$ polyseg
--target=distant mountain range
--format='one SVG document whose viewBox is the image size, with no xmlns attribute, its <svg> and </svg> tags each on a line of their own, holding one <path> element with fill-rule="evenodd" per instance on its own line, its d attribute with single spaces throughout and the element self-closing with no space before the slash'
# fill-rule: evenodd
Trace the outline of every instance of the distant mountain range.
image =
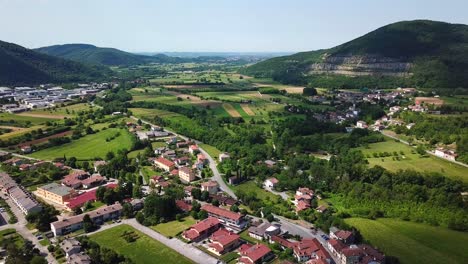
<svg viewBox="0 0 468 264">
<path fill-rule="evenodd" d="M 333 48 L 299 53 L 288 56 L 277 57 L 257 63 L 242 70 L 245 74 L 262 77 L 272 77 L 277 80 L 286 83 L 297 83 L 328 87 L 349 87 L 356 88 L 364 86 L 409 85 L 434 88 L 457 87 L 468 88 L 468 26 L 464 25 L 424 20 L 398 22 L 385 26 L 356 39 Z"/>
<path fill-rule="evenodd" d="M 107 48 L 97 47 L 93 45 L 85 44 L 66 44 L 64 45 L 57 45 L 39 48 L 34 50 L 42 53 L 84 63 L 112 66 L 119 66 L 145 64 L 153 62 L 158 63 L 170 63 L 183 62 L 184 60 L 176 57 L 172 57 L 162 54 L 157 54 L 150 56 L 130 53 L 113 48 Z"/>
<path fill-rule="evenodd" d="M 86 65 L 76 62 L 40 53 L 12 43 L 0 41 L 0 85 L 26 85 L 51 82 L 70 82 L 88 80 L 98 80 L 111 72 L 110 70 L 104 67 Z"/>
</svg>

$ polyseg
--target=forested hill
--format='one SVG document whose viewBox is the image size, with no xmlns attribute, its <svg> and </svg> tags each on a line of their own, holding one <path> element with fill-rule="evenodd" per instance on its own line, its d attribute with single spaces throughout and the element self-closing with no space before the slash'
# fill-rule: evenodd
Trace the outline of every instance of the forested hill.
<svg viewBox="0 0 468 264">
<path fill-rule="evenodd" d="M 59 57 L 84 63 L 110 66 L 133 65 L 143 64 L 152 62 L 165 63 L 170 63 L 181 62 L 182 59 L 176 57 L 172 57 L 162 54 L 157 54 L 153 56 L 140 55 L 127 52 L 113 48 L 107 48 L 97 47 L 93 45 L 85 44 L 66 44 L 64 45 L 57 45 L 39 48 L 36 51 L 50 55 Z"/>
<path fill-rule="evenodd" d="M 277 80 L 286 83 L 308 83 L 312 85 L 329 87 L 346 86 L 354 87 L 386 85 L 412 85 L 420 87 L 437 87 L 447 88 L 468 87 L 468 26 L 464 25 L 424 20 L 398 22 L 382 27 L 363 36 L 333 48 L 315 51 L 298 53 L 293 55 L 274 58 L 253 65 L 242 70 L 244 74 L 262 77 L 272 77 Z"/>
<path fill-rule="evenodd" d="M 80 63 L 59 58 L 36 52 L 18 45 L 11 43 L 0 41 L 0 85 L 26 85 L 50 82 L 64 82 L 73 81 L 96 80 L 104 77 L 108 70 L 104 68 L 85 65 Z"/>
</svg>

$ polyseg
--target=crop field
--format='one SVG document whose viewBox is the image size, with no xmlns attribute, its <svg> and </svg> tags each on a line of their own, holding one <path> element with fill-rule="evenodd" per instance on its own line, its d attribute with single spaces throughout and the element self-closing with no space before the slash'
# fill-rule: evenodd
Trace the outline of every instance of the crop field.
<svg viewBox="0 0 468 264">
<path fill-rule="evenodd" d="M 196 220 L 194 219 L 190 216 L 188 216 L 181 220 L 182 221 L 177 221 L 177 220 L 159 224 L 151 227 L 151 229 L 152 229 L 163 235 L 167 237 L 174 237 L 191 226 L 196 223 Z"/>
<path fill-rule="evenodd" d="M 248 101 L 268 101 L 272 97 L 269 95 L 265 94 L 261 94 L 257 91 L 240 91 L 236 92 L 228 91 L 230 92 L 221 91 L 219 92 L 197 92 L 196 95 L 201 97 L 202 98 L 212 99 L 217 100 L 235 102 L 239 102 L 237 103 Z"/>
<path fill-rule="evenodd" d="M 435 227 L 422 224 L 392 219 L 383 219 L 373 220 L 358 218 L 345 219 L 346 223 L 357 228 L 361 233 L 365 239 L 383 251 L 386 255 L 398 257 L 402 264 L 421 263 L 438 263 L 442 264 L 459 263 L 465 263 L 468 258 L 468 251 L 465 249 L 468 244 L 468 233 L 454 231 L 441 227 Z"/>
<path fill-rule="evenodd" d="M 65 155 L 67 157 L 75 157 L 80 160 L 91 160 L 97 157 L 104 158 L 107 152 L 112 151 L 116 152 L 117 150 L 124 149 L 130 149 L 132 142 L 131 135 L 126 129 L 108 128 L 110 129 L 103 130 L 95 134 L 85 136 L 79 139 L 66 144 L 45 149 L 31 154 L 32 157 L 47 160 L 52 160 L 56 158 L 61 158 Z M 116 138 L 108 142 L 105 140 L 112 137 Z M 118 134 L 121 135 L 114 137 Z"/>
<path fill-rule="evenodd" d="M 226 83 L 224 84 L 233 83 L 237 83 L 246 82 L 245 78 L 241 78 L 239 74 L 219 71 L 204 71 L 200 72 L 182 71 L 175 71 L 169 73 L 165 76 L 156 77 L 150 79 L 150 84 L 168 85 L 195 84 L 200 83 L 209 84 Z"/>
<path fill-rule="evenodd" d="M 32 130 L 36 130 L 40 128 L 44 128 L 44 126 L 42 125 L 36 125 L 38 126 L 34 126 L 26 128 L 20 128 L 12 129 L 12 131 L 8 133 L 3 133 L 5 134 L 0 135 L 0 140 L 5 140 L 19 136 L 23 135 L 32 131 Z"/>
<path fill-rule="evenodd" d="M 377 143 L 369 144 L 368 148 L 362 147 L 360 148 L 365 156 L 366 156 L 370 166 L 374 166 L 378 165 L 394 172 L 400 170 L 410 169 L 422 172 L 438 172 L 445 176 L 462 180 L 468 183 L 468 169 L 459 165 L 450 162 L 433 156 L 423 157 L 416 153 L 415 149 L 409 146 L 387 138 L 386 141 Z M 374 153 L 383 153 L 386 152 L 392 155 L 388 157 L 374 157 Z M 397 156 L 393 155 L 396 151 Z"/>
<path fill-rule="evenodd" d="M 130 258 L 135 263 L 179 263 L 181 264 L 192 263 L 190 260 L 170 248 L 133 228 L 128 225 L 122 225 L 91 235 L 90 239 L 98 243 L 100 246 L 113 249 L 118 253 Z M 127 242 L 123 237 L 124 232 L 132 232 L 139 237 L 133 242 Z"/>
<path fill-rule="evenodd" d="M 242 104 L 240 105 L 241 107 L 247 115 L 251 116 L 255 116 L 256 115 L 252 110 L 248 104 Z"/>
<path fill-rule="evenodd" d="M 231 117 L 241 117 L 241 115 L 234 107 L 234 106 L 228 103 L 225 103 L 222 105 L 224 109 L 225 109 L 227 113 L 228 112 Z"/>
</svg>

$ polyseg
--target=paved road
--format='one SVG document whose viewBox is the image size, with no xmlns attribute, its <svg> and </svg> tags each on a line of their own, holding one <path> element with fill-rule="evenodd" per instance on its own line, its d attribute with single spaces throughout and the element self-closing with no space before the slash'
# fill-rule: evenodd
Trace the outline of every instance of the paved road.
<svg viewBox="0 0 468 264">
<path fill-rule="evenodd" d="M 218 182 L 219 185 L 221 190 L 225 192 L 230 196 L 236 199 L 237 199 L 236 195 L 234 193 L 227 185 L 222 178 L 222 177 L 217 168 L 217 164 L 215 160 L 202 148 L 199 145 L 199 148 L 202 154 L 208 159 L 210 168 L 213 172 L 213 176 L 212 179 Z M 185 136 L 178 134 L 177 133 L 166 128 L 164 128 L 166 131 L 172 133 L 177 136 L 184 139 L 184 140 L 188 140 L 189 138 Z M 140 119 L 142 123 L 147 124 L 154 126 L 156 125 L 142 119 Z M 130 117 L 135 120 L 140 120 L 137 117 L 133 116 Z M 198 144 L 200 144 L 203 142 L 198 141 L 194 141 Z"/>
<path fill-rule="evenodd" d="M 190 259 L 196 263 L 210 264 L 214 264 L 218 263 L 218 259 L 215 258 L 195 247 L 191 244 L 187 244 L 176 238 L 169 239 L 153 230 L 147 227 L 140 224 L 134 219 L 127 219 L 123 220 L 119 223 L 107 225 L 102 226 L 98 231 L 86 234 L 89 235 L 106 230 L 121 224 L 127 224 L 131 226 L 141 232 L 171 248 L 181 254 Z"/>
<path fill-rule="evenodd" d="M 468 164 L 463 163 L 458 161 L 451 160 L 446 158 L 437 156 L 434 152 L 426 150 L 426 153 L 436 157 L 459 165 L 464 167 L 468 168 Z M 413 146 L 406 141 L 397 137 L 393 136 L 389 134 L 384 133 L 384 131 L 381 131 L 381 134 L 388 137 L 399 141 L 402 143 L 414 148 L 416 148 L 416 146 Z"/>
<path fill-rule="evenodd" d="M 38 248 L 42 255 L 46 257 L 48 263 L 59 263 L 55 259 L 49 252 L 46 247 L 41 245 L 38 240 L 30 230 L 26 228 L 27 222 L 23 213 L 19 209 L 10 199 L 5 200 L 9 205 L 12 211 L 18 219 L 18 222 L 14 224 L 1 226 L 1 229 L 13 228 L 24 238 L 32 242 L 36 248 Z"/>
<path fill-rule="evenodd" d="M 289 197 L 286 192 L 278 192 L 269 187 L 266 187 L 265 185 L 264 189 L 276 195 L 277 195 L 281 196 L 283 200 L 289 201 Z"/>
</svg>

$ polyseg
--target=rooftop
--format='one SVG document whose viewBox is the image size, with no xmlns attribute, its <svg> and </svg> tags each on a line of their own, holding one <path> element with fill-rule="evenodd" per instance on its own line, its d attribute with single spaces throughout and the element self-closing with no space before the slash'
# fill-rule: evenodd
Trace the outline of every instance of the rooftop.
<svg viewBox="0 0 468 264">
<path fill-rule="evenodd" d="M 64 186 L 60 185 L 56 183 L 49 183 L 51 184 L 47 184 L 40 187 L 38 188 L 56 194 L 60 196 L 64 196 L 69 194 L 74 189 Z"/>
</svg>

